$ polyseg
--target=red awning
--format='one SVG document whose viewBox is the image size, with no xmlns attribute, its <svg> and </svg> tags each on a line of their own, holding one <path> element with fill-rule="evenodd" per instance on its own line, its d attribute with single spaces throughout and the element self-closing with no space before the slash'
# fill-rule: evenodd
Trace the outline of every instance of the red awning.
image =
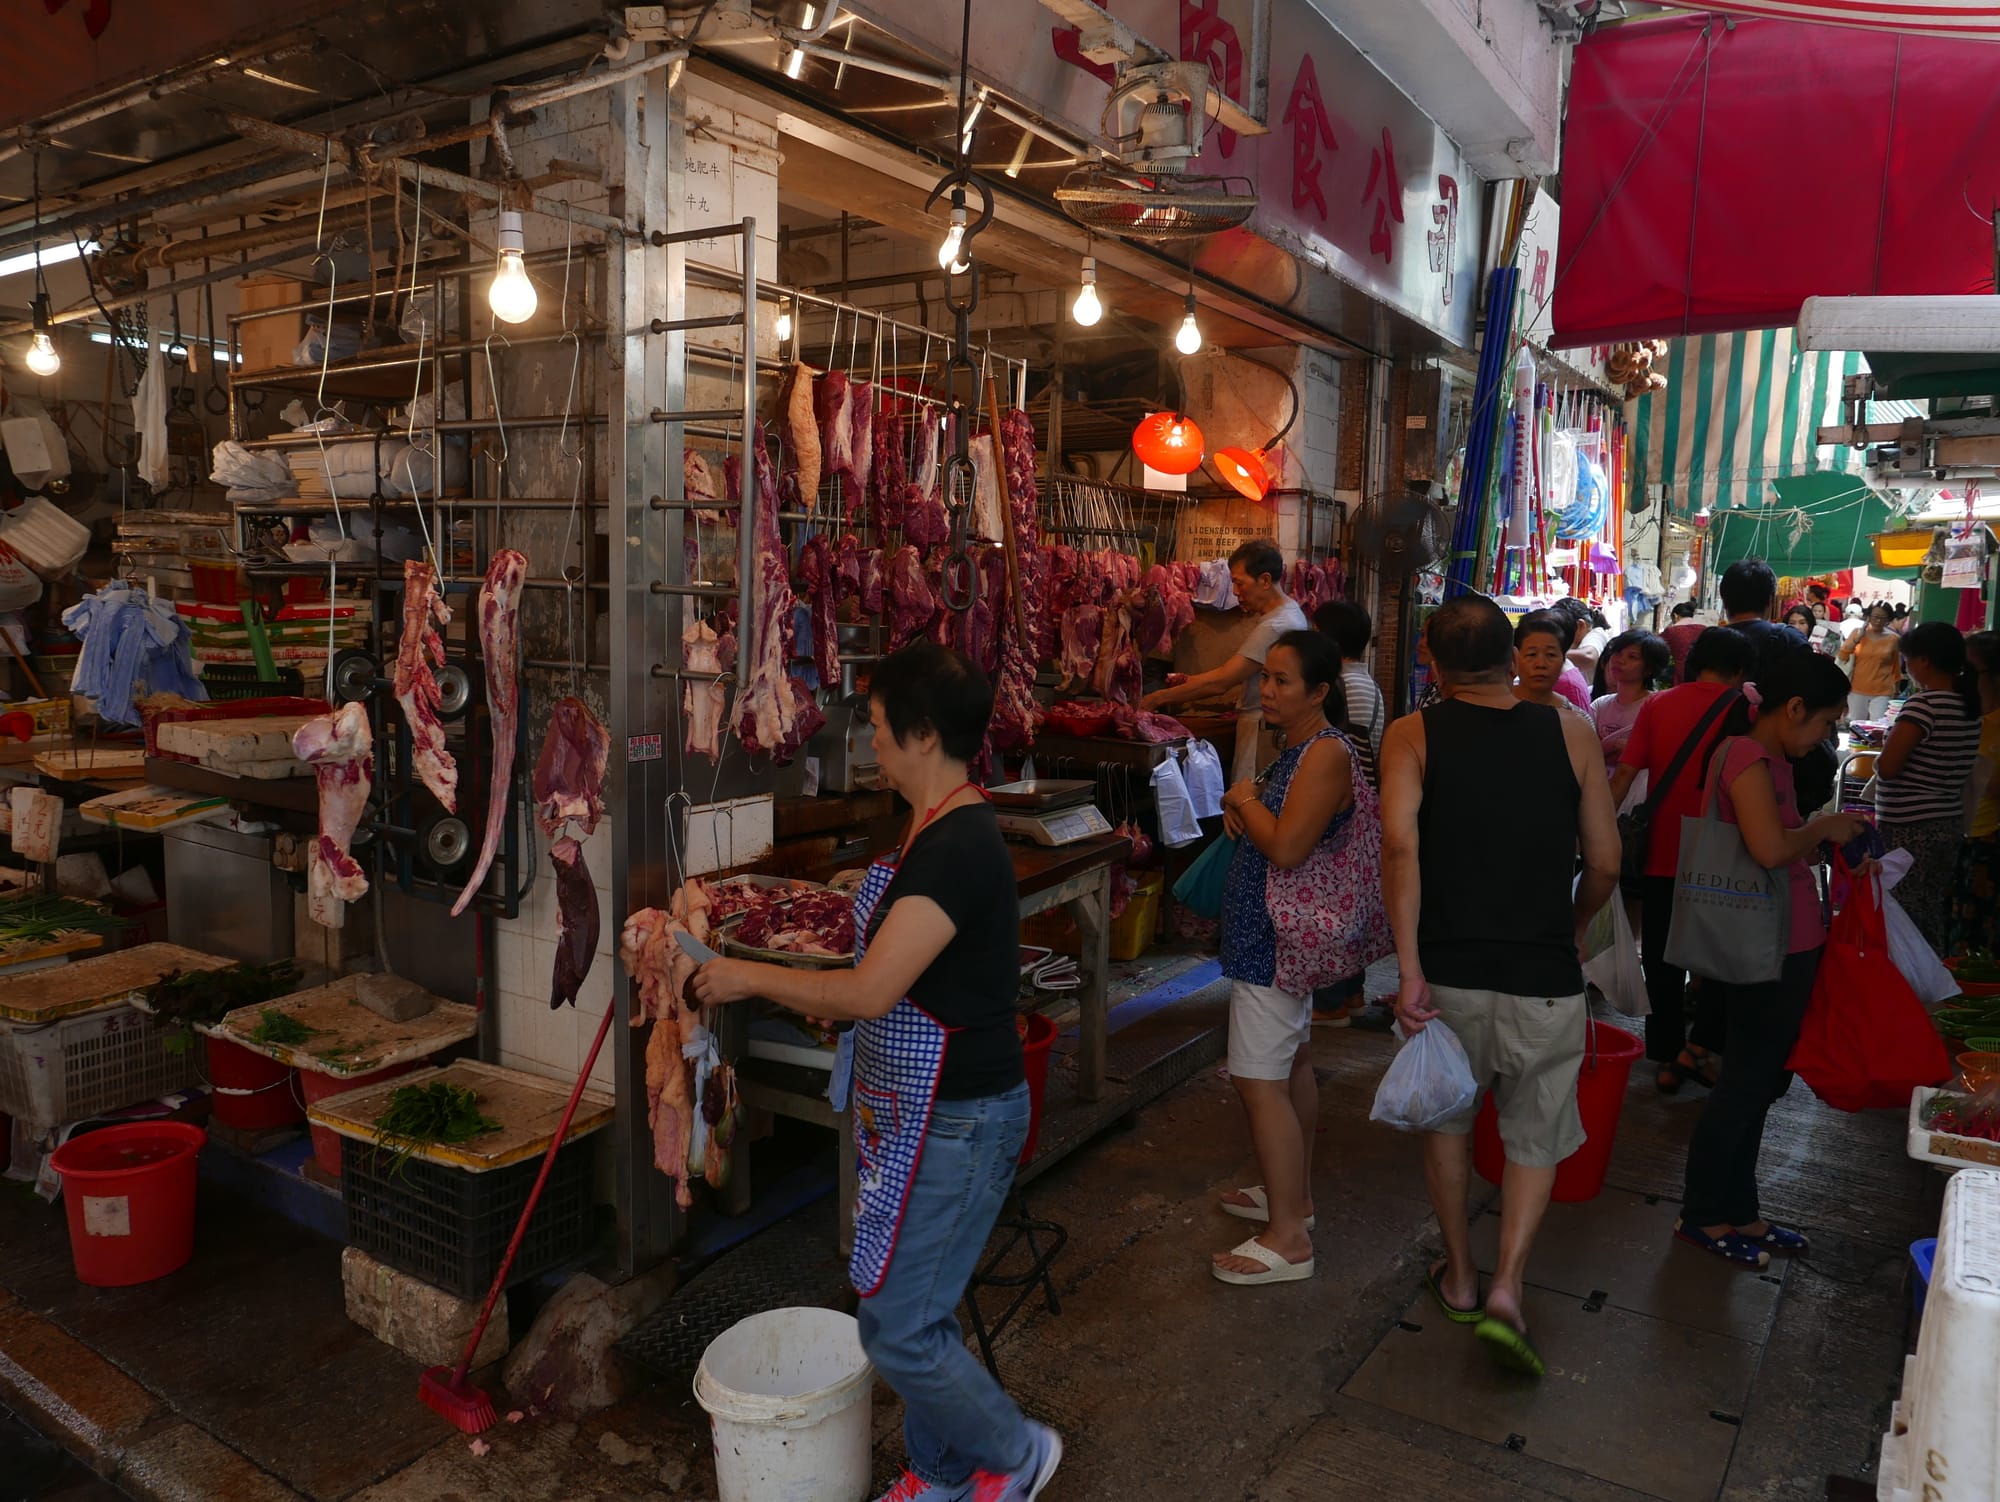
<svg viewBox="0 0 2000 1502">
<path fill-rule="evenodd" d="M 1565 131 L 1558 271 L 1552 312 L 1557 346 L 1791 325 L 1808 295 L 1980 293 L 1994 291 L 1994 204 L 2000 201 L 2000 48 L 1970 48 L 1963 42 L 1790 22 L 1687 16 L 1603 28 L 1577 48 Z"/>
</svg>

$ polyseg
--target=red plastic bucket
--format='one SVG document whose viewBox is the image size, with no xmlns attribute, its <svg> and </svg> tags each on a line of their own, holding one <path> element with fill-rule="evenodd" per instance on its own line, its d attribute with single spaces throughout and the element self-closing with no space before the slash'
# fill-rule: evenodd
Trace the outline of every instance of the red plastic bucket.
<svg viewBox="0 0 2000 1502">
<path fill-rule="evenodd" d="M 1051 1048 L 1057 1036 L 1057 1027 L 1048 1018 L 1039 1014 L 1029 1014 L 1026 1019 L 1026 1032 L 1023 1041 L 1024 1065 L 1030 1105 L 1030 1123 L 1019 1162 L 1024 1165 L 1031 1161 L 1037 1149 L 1044 1108 Z"/>
<path fill-rule="evenodd" d="M 337 1076 L 318 1071 L 302 1069 L 297 1072 L 306 1106 L 326 1098 L 398 1077 L 418 1067 L 418 1060 L 363 1075 Z M 341 1171 L 341 1137 L 330 1129 L 314 1124 L 310 1129 L 316 1166 L 326 1175 L 339 1178 Z"/>
<path fill-rule="evenodd" d="M 1644 1054 L 1643 1041 L 1625 1030 L 1591 1020 L 1590 1025 L 1591 1047 L 1578 1074 L 1577 1103 L 1586 1137 L 1584 1144 L 1559 1165 L 1552 1194 L 1557 1202 L 1580 1202 L 1595 1198 L 1603 1189 L 1632 1064 Z M 1489 1093 L 1482 1103 L 1473 1132 L 1474 1166 L 1481 1177 L 1496 1184 L 1501 1182 L 1505 1159 L 1494 1100 Z"/>
<path fill-rule="evenodd" d="M 303 1119 L 304 1109 L 290 1083 L 294 1071 L 255 1051 L 219 1037 L 205 1041 L 214 1123 L 243 1132 L 265 1131 L 292 1126 Z"/>
<path fill-rule="evenodd" d="M 177 1121 L 133 1123 L 103 1128 L 71 1139 L 54 1150 L 50 1164 L 63 1178 L 63 1193 L 76 1275 L 85 1285 L 119 1287 L 156 1280 L 187 1263 L 193 1251 L 197 1158 L 207 1134 L 198 1127 Z"/>
</svg>

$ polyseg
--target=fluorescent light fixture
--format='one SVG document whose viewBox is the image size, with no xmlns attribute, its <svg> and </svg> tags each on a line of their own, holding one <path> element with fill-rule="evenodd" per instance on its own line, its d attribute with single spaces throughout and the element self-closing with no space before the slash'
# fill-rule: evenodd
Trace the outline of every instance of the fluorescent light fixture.
<svg viewBox="0 0 2000 1502">
<path fill-rule="evenodd" d="M 1989 295 L 1928 295 L 1922 296 L 1852 297 L 1815 296 L 1804 299 L 1797 325 L 1798 347 L 1810 351 L 1877 351 L 1887 353 L 1987 354 L 2000 356 L 2000 298 Z"/>
<path fill-rule="evenodd" d="M 79 251 L 75 241 L 64 241 L 44 248 L 38 257 L 43 268 L 78 259 Z M 0 278 L 32 271 L 37 259 L 34 252 L 29 251 L 0 260 Z M 85 241 L 82 246 L 82 254 L 94 254 L 100 249 L 96 241 Z"/>
<path fill-rule="evenodd" d="M 321 92 L 310 86 L 299 83 L 253 68 L 246 67 L 241 70 L 241 76 L 289 90 L 309 94 L 317 94 Z"/>
</svg>

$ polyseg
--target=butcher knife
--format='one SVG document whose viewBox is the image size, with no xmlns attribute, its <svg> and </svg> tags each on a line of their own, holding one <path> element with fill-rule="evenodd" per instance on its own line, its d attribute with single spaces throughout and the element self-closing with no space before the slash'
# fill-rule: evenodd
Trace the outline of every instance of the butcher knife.
<svg viewBox="0 0 2000 1502">
<path fill-rule="evenodd" d="M 721 957 L 717 951 L 683 930 L 674 930 L 674 935 L 684 953 L 698 963 L 704 964 Z"/>
</svg>

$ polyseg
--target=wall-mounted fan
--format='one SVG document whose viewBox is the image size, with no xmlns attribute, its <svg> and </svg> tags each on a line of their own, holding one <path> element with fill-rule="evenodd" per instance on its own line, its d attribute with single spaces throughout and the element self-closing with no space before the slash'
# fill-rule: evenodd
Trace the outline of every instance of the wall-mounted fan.
<svg viewBox="0 0 2000 1502">
<path fill-rule="evenodd" d="M 1415 494 L 1379 498 L 1366 506 L 1354 522 L 1357 558 L 1391 576 L 1406 576 L 1432 567 L 1444 559 L 1450 547 L 1450 522 L 1445 512 L 1433 502 Z"/>
</svg>

